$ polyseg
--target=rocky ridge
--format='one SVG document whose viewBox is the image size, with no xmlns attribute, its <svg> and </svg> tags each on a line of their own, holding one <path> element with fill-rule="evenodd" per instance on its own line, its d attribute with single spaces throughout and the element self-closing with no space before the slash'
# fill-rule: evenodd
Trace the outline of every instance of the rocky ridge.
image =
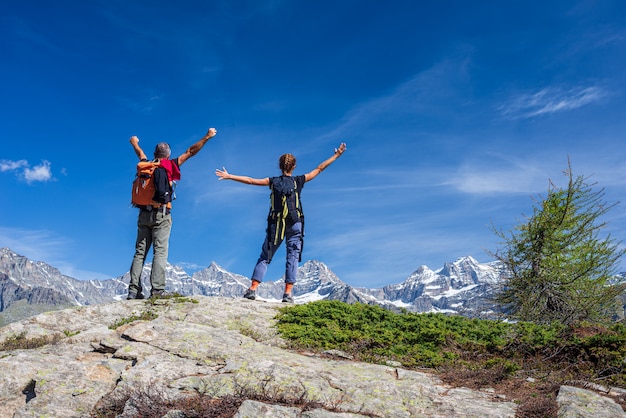
<svg viewBox="0 0 626 418">
<path fill-rule="evenodd" d="M 513 401 L 491 392 L 450 387 L 430 373 L 406 370 L 394 365 L 378 365 L 355 362 L 330 353 L 325 356 L 290 351 L 272 326 L 280 304 L 229 298 L 196 296 L 192 299 L 162 299 L 154 301 L 127 301 L 72 308 L 40 314 L 0 329 L 0 345 L 17 336 L 25 339 L 44 338 L 56 341 L 35 349 L 15 349 L 0 353 L 0 417 L 88 417 L 114 399 L 124 399 L 122 418 L 138 416 L 142 401 L 137 397 L 123 395 L 135 388 L 146 388 L 165 400 L 201 394 L 216 398 L 252 390 L 314 401 L 319 407 L 309 410 L 267 402 L 244 401 L 235 416 L 332 417 L 515 417 L 517 404 Z M 559 396 L 560 417 L 626 417 L 620 407 L 611 400 L 588 390 L 563 387 Z M 177 416 L 173 410 L 167 416 Z"/>
</svg>

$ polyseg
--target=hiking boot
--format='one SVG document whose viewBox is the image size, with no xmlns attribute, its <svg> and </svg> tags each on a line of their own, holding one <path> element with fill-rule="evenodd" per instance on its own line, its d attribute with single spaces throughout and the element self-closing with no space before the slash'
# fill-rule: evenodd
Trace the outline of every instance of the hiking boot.
<svg viewBox="0 0 626 418">
<path fill-rule="evenodd" d="M 151 293 L 150 298 L 159 298 L 165 296 L 165 294 L 164 290 L 152 290 Z"/>
<path fill-rule="evenodd" d="M 291 294 L 286 293 L 283 295 L 282 302 L 285 303 L 294 303 L 294 300 Z"/>
<path fill-rule="evenodd" d="M 144 297 L 142 293 L 137 294 L 133 293 L 129 293 L 127 297 L 127 300 L 135 300 L 135 299 L 139 300 L 140 299 L 144 299 Z"/>
<path fill-rule="evenodd" d="M 243 296 L 243 298 L 245 298 L 251 300 L 255 300 L 256 298 L 256 292 L 255 290 L 247 289 Z"/>
</svg>

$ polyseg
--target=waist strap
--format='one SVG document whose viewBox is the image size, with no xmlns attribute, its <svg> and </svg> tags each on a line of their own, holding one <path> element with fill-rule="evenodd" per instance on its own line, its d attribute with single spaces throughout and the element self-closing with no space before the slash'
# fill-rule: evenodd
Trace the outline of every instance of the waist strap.
<svg viewBox="0 0 626 418">
<path fill-rule="evenodd" d="M 170 214 L 171 210 L 171 208 L 166 205 L 161 205 L 160 207 L 156 207 L 149 205 L 147 206 L 138 206 L 141 211 L 154 212 L 161 212 L 165 214 Z"/>
</svg>

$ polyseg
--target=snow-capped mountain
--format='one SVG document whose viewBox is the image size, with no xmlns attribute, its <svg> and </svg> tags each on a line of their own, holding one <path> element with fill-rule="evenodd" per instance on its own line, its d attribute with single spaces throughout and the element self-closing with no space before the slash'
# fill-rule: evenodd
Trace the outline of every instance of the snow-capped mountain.
<svg viewBox="0 0 626 418">
<path fill-rule="evenodd" d="M 166 264 L 166 291 L 178 293 L 182 295 L 229 296 L 242 295 L 245 290 L 250 285 L 250 280 L 243 276 L 234 274 L 227 271 L 215 263 L 213 263 L 205 269 L 196 272 L 191 276 L 180 266 Z M 144 296 L 149 296 L 150 292 L 150 283 L 151 263 L 146 263 L 143 268 L 141 278 Z M 127 295 L 128 284 L 130 280 L 130 275 L 127 271 L 125 274 L 117 279 L 125 284 L 124 289 L 116 294 L 115 299 L 125 299 Z"/>
<path fill-rule="evenodd" d="M 49 296 L 48 302 L 52 304 L 63 303 L 74 305 L 87 305 L 109 301 L 117 295 L 126 292 L 127 284 L 123 283 L 120 278 L 103 281 L 93 280 L 78 280 L 64 275 L 57 269 L 41 261 L 34 262 L 25 257 L 18 255 L 7 248 L 1 248 L 0 253 L 0 294 L 2 298 L 0 305 L 5 309 L 14 301 L 20 300 L 12 297 L 17 293 L 24 292 L 29 293 L 46 290 Z M 15 292 L 8 291 L 14 287 Z"/>
<path fill-rule="evenodd" d="M 383 299 L 395 306 L 416 312 L 443 312 L 456 313 L 474 317 L 490 317 L 497 313 L 497 309 L 492 301 L 491 297 L 498 286 L 502 272 L 500 264 L 496 262 L 481 264 L 471 257 L 467 256 L 458 259 L 454 262 L 445 263 L 443 267 L 435 271 L 431 270 L 426 266 L 422 266 L 417 270 L 405 281 L 399 284 L 386 286 L 381 289 L 381 294 L 376 294 L 377 299 Z"/>
<path fill-rule="evenodd" d="M 403 282 L 375 289 L 353 287 L 341 281 L 324 263 L 317 261 L 308 261 L 298 268 L 297 282 L 293 291 L 296 304 L 325 299 L 380 305 L 393 311 L 402 309 L 413 312 L 438 312 L 455 313 L 473 317 L 493 317 L 498 311 L 489 298 L 497 287 L 501 271 L 496 263 L 481 264 L 471 257 L 463 257 L 434 271 L 423 265 Z M 112 279 L 99 281 L 82 281 L 63 275 L 57 269 L 39 261 L 35 262 L 17 254 L 7 248 L 1 248 L 0 253 L 0 311 L 5 311 L 15 304 L 48 305 L 53 309 L 58 306 L 87 305 L 126 299 L 130 273 Z M 251 282 L 247 277 L 229 272 L 213 262 L 209 267 L 189 275 L 181 266 L 166 265 L 166 290 L 188 296 L 193 295 L 240 297 Z M 264 282 L 257 292 L 259 300 L 278 301 L 282 296 L 284 285 L 282 278 L 272 282 Z M 142 281 L 145 295 L 149 295 L 149 278 L 151 265 L 147 263 L 142 271 Z"/>
</svg>

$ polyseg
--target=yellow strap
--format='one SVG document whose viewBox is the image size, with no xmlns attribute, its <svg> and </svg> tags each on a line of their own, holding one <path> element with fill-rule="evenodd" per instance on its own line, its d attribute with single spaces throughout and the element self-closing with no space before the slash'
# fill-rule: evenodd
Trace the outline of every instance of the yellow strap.
<svg viewBox="0 0 626 418">
<path fill-rule="evenodd" d="M 286 202 L 286 196 L 283 196 L 282 199 L 282 219 L 286 219 L 286 218 L 288 214 L 288 206 Z"/>
<path fill-rule="evenodd" d="M 280 218 L 277 219 L 276 230 L 274 240 L 274 245 L 276 245 L 284 239 L 285 235 L 286 224 L 284 219 Z"/>
<path fill-rule="evenodd" d="M 288 208 L 286 204 L 286 198 L 284 195 L 282 198 L 282 203 L 283 209 L 277 218 L 276 227 L 276 231 L 274 239 L 274 244 L 276 245 L 284 239 L 286 231 L 286 218 L 288 214 Z"/>
</svg>

